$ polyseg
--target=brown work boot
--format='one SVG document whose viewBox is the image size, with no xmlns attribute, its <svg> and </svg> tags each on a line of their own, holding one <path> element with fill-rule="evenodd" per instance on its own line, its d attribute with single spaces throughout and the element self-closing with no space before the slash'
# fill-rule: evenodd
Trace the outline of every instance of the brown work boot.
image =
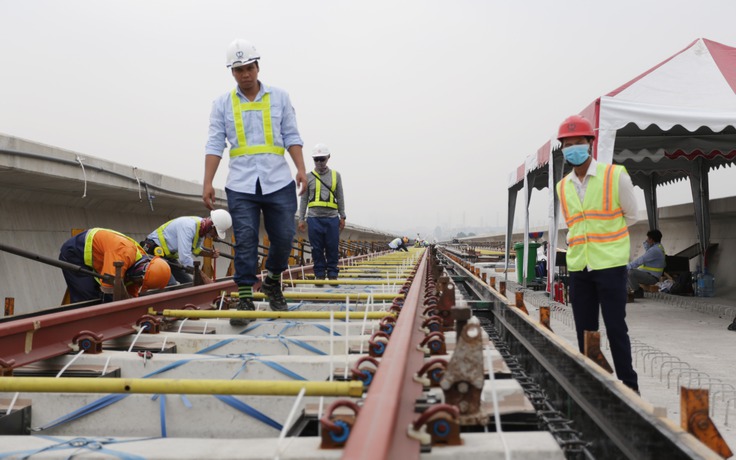
<svg viewBox="0 0 736 460">
<path fill-rule="evenodd" d="M 627 294 L 627 303 L 634 303 L 635 301 L 635 296 L 634 292 L 628 291 Z"/>
</svg>

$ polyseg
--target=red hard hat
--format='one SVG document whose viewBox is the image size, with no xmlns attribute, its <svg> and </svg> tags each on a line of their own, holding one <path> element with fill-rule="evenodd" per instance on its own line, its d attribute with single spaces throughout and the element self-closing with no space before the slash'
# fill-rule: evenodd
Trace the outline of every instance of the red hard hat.
<svg viewBox="0 0 736 460">
<path fill-rule="evenodd" d="M 578 115 L 574 115 L 565 119 L 559 127 L 558 136 L 558 140 L 571 137 L 595 137 L 592 125 L 586 118 Z"/>
</svg>

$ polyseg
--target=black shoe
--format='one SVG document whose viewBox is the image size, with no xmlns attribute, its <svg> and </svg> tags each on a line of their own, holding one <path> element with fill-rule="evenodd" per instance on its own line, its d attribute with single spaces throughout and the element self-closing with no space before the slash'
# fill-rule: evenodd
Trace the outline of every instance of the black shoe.
<svg viewBox="0 0 736 460">
<path fill-rule="evenodd" d="M 288 306 L 286 300 L 283 295 L 280 281 L 275 281 L 269 278 L 268 278 L 261 284 L 261 290 L 268 298 L 270 307 L 272 311 L 288 311 Z"/>
<path fill-rule="evenodd" d="M 327 278 L 330 280 L 337 280 L 337 277 L 336 276 L 334 277 L 331 276 Z M 340 285 L 338 284 L 333 284 L 330 286 L 334 287 L 338 287 Z"/>
<path fill-rule="evenodd" d="M 640 289 L 635 290 L 633 294 L 634 294 L 634 298 L 644 298 L 644 292 L 642 288 L 638 288 Z"/>
<path fill-rule="evenodd" d="M 318 281 L 320 281 L 325 279 L 325 277 L 323 276 L 315 276 L 315 281 L 314 286 L 317 287 L 322 287 L 325 285 L 322 283 Z"/>
<path fill-rule="evenodd" d="M 241 298 L 237 307 L 237 311 L 255 311 L 256 309 L 254 304 L 252 298 Z M 245 326 L 254 321 L 254 319 L 244 318 L 230 318 L 230 326 Z"/>
<path fill-rule="evenodd" d="M 729 325 L 727 329 L 731 331 L 736 331 L 736 318 L 734 318 L 733 322 Z"/>
</svg>

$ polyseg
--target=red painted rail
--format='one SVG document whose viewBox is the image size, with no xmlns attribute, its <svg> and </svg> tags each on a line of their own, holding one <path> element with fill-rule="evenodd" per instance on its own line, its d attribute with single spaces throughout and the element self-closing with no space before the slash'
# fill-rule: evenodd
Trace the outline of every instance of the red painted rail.
<svg viewBox="0 0 736 460">
<path fill-rule="evenodd" d="M 413 377 L 424 363 L 424 353 L 418 350 L 418 346 L 424 337 L 421 327 L 422 319 L 420 313 L 423 297 L 429 251 L 425 251 L 424 255 L 415 274 L 413 283 L 408 293 L 390 340 L 369 390 L 365 401 L 345 447 L 342 458 L 351 460 L 366 459 L 412 460 L 420 458 L 420 443 L 407 435 L 407 429 L 416 415 L 414 411 L 415 402 L 422 392 L 422 385 L 414 381 Z"/>
</svg>

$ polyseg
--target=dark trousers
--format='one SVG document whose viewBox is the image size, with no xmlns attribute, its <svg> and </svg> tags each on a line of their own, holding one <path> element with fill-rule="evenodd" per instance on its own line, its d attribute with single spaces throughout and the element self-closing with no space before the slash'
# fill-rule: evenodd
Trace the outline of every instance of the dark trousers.
<svg viewBox="0 0 736 460">
<path fill-rule="evenodd" d="M 326 274 L 328 278 L 333 279 L 338 278 L 339 240 L 339 228 L 340 218 L 337 216 L 333 217 L 307 217 L 308 231 L 308 235 L 311 247 L 311 252 L 314 265 L 314 275 L 318 278 L 323 278 Z"/>
<path fill-rule="evenodd" d="M 584 353 L 584 331 L 597 331 L 599 327 L 599 310 L 602 314 L 611 350 L 616 374 L 621 381 L 634 390 L 638 390 L 638 377 L 632 365 L 631 347 L 626 321 L 627 279 L 626 266 L 621 266 L 602 270 L 570 272 L 570 292 L 579 348 Z"/>
<path fill-rule="evenodd" d="M 263 196 L 259 182 L 255 194 L 236 192 L 226 188 L 229 209 L 233 222 L 233 229 L 236 241 L 236 250 L 234 262 L 235 268 L 234 280 L 238 286 L 251 286 L 256 283 L 257 279 L 260 220 L 261 212 L 263 216 L 265 229 L 270 241 L 270 245 L 265 266 L 270 272 L 279 274 L 288 268 L 288 261 L 292 247 L 292 241 L 296 232 L 295 217 L 297 209 L 296 186 L 294 181 L 275 192 Z"/>
<path fill-rule="evenodd" d="M 90 300 L 95 300 L 102 299 L 102 293 L 99 284 L 96 279 L 92 276 L 66 270 L 61 270 L 67 285 L 70 296 L 70 301 L 73 303 Z M 85 231 L 71 238 L 64 243 L 60 250 L 59 260 L 71 263 L 78 266 L 85 266 L 84 259 L 84 249 L 87 231 Z M 86 268 L 92 270 L 91 266 Z"/>
</svg>

